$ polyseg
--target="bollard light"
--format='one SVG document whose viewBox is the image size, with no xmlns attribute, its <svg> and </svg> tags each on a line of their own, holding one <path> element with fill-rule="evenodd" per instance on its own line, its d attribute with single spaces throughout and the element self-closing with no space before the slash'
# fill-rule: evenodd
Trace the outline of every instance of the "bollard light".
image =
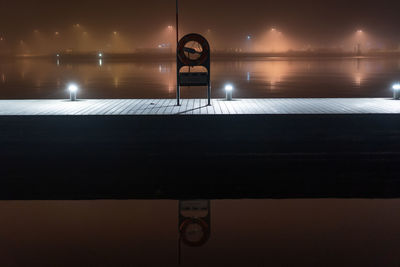
<svg viewBox="0 0 400 267">
<path fill-rule="evenodd" d="M 396 100 L 399 100 L 400 98 L 400 83 L 397 83 L 392 86 L 393 92 L 393 96 L 394 94 L 393 98 Z"/>
<path fill-rule="evenodd" d="M 226 86 L 225 84 L 226 100 L 228 101 L 232 101 L 233 97 L 232 94 L 233 96 L 233 86 L 231 84 L 227 84 Z"/>
<path fill-rule="evenodd" d="M 70 93 L 70 101 L 76 101 L 76 97 L 78 89 L 78 86 L 74 84 L 70 84 L 68 87 L 68 89 Z"/>
</svg>

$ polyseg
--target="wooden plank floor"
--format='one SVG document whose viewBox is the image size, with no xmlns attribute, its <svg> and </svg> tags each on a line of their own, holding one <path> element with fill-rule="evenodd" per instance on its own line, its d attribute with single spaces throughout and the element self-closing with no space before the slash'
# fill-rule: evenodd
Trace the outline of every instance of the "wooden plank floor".
<svg viewBox="0 0 400 267">
<path fill-rule="evenodd" d="M 207 106 L 205 100 L 201 99 L 183 99 L 181 107 L 175 106 L 175 99 L 95 99 L 81 100 L 74 102 L 66 100 L 0 100 L 0 116 L 13 115 L 124 115 L 217 115 L 246 114 L 400 114 L 400 101 L 384 98 L 331 98 L 327 99 L 319 98 L 288 98 L 284 99 L 236 99 L 233 101 L 226 101 L 222 99 L 212 99 L 212 106 Z"/>
</svg>

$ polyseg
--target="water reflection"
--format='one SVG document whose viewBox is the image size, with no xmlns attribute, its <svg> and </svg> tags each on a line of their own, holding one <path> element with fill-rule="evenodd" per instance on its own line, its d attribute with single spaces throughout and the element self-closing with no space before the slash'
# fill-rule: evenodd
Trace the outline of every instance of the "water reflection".
<svg viewBox="0 0 400 267">
<path fill-rule="evenodd" d="M 31 266 L 34 261 L 35 266 L 176 266 L 181 262 L 181 266 L 398 266 L 400 262 L 400 225 L 399 199 L 384 200 L 346 199 L 289 199 L 283 200 L 262 199 L 258 200 L 182 200 L 68 201 L 0 201 L 0 266 Z"/>
<path fill-rule="evenodd" d="M 117 88 L 119 87 L 119 77 L 114 77 L 114 87 Z"/>
<path fill-rule="evenodd" d="M 358 57 L 356 60 L 356 70 L 354 74 L 354 82 L 356 85 L 356 86 L 360 87 L 362 83 L 365 71 L 364 73 L 360 68 L 360 60 Z"/>
<path fill-rule="evenodd" d="M 254 72 L 259 75 L 263 79 L 265 84 L 271 89 L 276 89 L 276 85 L 281 82 L 291 69 L 292 67 L 289 61 L 272 61 L 268 62 L 257 62 L 254 67 Z M 301 66 L 297 66 L 297 68 L 301 68 Z"/>
<path fill-rule="evenodd" d="M 180 242 L 184 242 L 183 243 L 188 246 L 195 247 L 203 246 L 207 242 L 210 237 L 211 229 L 211 219 L 210 200 L 180 200 L 179 203 L 179 226 Z"/>
<path fill-rule="evenodd" d="M 255 98 L 260 97 L 387 97 L 391 95 L 389 86 L 391 82 L 399 79 L 398 72 L 400 63 L 398 59 L 360 58 L 338 59 L 301 59 L 272 58 L 249 61 L 214 61 L 212 65 L 212 93 L 215 98 L 224 98 L 224 85 L 228 82 L 235 84 L 235 97 Z M 175 94 L 176 79 L 174 62 L 136 62 L 122 63 L 104 62 L 103 58 L 94 63 L 79 63 L 63 62 L 59 59 L 52 62 L 36 60 L 23 60 L 7 62 L 0 62 L 1 78 L 0 98 L 66 98 L 63 86 L 73 81 L 85 85 L 79 95 L 83 98 L 174 98 Z M 205 89 L 201 88 L 184 88 L 182 92 L 184 98 L 204 97 Z M 35 92 L 32 88 L 40 89 Z"/>
</svg>

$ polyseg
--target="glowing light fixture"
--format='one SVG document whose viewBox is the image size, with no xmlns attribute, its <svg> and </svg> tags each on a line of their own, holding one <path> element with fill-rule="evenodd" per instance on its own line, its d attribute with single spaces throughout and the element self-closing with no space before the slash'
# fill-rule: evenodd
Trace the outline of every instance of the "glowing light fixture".
<svg viewBox="0 0 400 267">
<path fill-rule="evenodd" d="M 232 101 L 233 97 L 233 85 L 231 84 L 227 84 L 225 85 L 226 99 L 228 101 Z"/>
<path fill-rule="evenodd" d="M 225 84 L 225 90 L 228 91 L 232 91 L 233 90 L 233 86 L 231 84 L 227 84 L 226 86 Z"/>
<path fill-rule="evenodd" d="M 247 40 L 251 40 L 251 35 L 248 35 L 247 38 Z"/>
<path fill-rule="evenodd" d="M 98 52 L 98 57 L 101 58 L 103 57 L 103 53 L 101 51 L 99 54 Z"/>
<path fill-rule="evenodd" d="M 70 101 L 76 101 L 76 97 L 78 89 L 78 86 L 75 84 L 70 84 L 68 87 L 68 89 L 70 93 Z"/>
<path fill-rule="evenodd" d="M 393 97 L 395 100 L 399 100 L 400 98 L 400 83 L 396 83 L 392 85 L 393 92 L 394 96 Z"/>
</svg>

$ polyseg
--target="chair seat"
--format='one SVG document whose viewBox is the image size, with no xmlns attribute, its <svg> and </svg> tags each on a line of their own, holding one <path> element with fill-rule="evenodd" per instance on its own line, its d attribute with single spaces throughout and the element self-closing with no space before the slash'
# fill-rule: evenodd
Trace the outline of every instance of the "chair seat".
<svg viewBox="0 0 400 267">
<path fill-rule="evenodd" d="M 209 81 L 208 73 L 206 72 L 184 72 L 179 74 L 180 78 L 180 86 L 204 86 L 208 85 Z"/>
</svg>

